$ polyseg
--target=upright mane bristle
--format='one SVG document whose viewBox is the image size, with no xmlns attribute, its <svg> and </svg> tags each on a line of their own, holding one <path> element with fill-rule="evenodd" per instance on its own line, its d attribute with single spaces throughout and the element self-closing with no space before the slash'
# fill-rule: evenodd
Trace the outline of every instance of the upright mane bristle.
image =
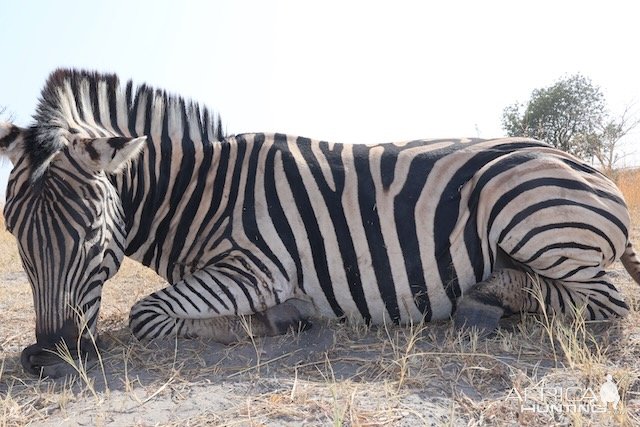
<svg viewBox="0 0 640 427">
<path fill-rule="evenodd" d="M 66 135 L 70 133 L 82 133 L 90 137 L 111 136 L 141 136 L 150 129 L 153 114 L 178 115 L 184 130 L 188 128 L 191 135 L 198 135 L 201 141 L 224 140 L 225 136 L 222 130 L 220 116 L 212 113 L 205 107 L 201 107 L 198 103 L 143 84 L 136 87 L 131 79 L 122 87 L 118 75 L 84 70 L 66 69 L 56 69 L 49 77 L 41 93 L 41 97 L 34 116 L 34 121 L 29 130 L 26 146 L 34 171 L 46 164 L 52 155 L 64 147 Z"/>
</svg>

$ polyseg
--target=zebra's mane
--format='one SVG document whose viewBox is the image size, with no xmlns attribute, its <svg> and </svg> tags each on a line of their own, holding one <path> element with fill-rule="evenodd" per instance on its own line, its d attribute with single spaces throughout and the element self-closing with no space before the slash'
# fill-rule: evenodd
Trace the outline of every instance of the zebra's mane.
<svg viewBox="0 0 640 427">
<path fill-rule="evenodd" d="M 90 137 L 111 136 L 136 137 L 155 132 L 159 133 L 158 127 L 170 125 L 174 130 L 179 129 L 191 136 L 191 140 L 210 141 L 224 139 L 220 117 L 194 102 L 144 84 L 136 87 L 130 79 L 123 88 L 117 75 L 71 69 L 58 69 L 50 75 L 42 92 L 34 117 L 34 122 L 28 130 L 25 142 L 25 148 L 30 158 L 34 179 L 43 172 L 53 155 L 65 146 L 66 140 L 65 136 L 71 133 L 82 133 Z"/>
</svg>

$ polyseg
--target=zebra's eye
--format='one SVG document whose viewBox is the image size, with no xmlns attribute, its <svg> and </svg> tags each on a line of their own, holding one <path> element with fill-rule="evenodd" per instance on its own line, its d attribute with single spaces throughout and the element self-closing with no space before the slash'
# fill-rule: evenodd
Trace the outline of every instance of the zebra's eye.
<svg viewBox="0 0 640 427">
<path fill-rule="evenodd" d="M 85 237 L 85 242 L 88 243 L 94 243 L 99 239 L 100 235 L 101 225 L 93 225 L 88 231 Z"/>
</svg>

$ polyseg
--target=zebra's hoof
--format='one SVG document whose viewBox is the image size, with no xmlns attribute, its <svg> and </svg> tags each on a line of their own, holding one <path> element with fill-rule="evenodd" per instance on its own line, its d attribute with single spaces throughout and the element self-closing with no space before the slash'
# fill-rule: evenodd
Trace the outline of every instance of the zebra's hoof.
<svg viewBox="0 0 640 427">
<path fill-rule="evenodd" d="M 263 312 L 257 314 L 264 316 L 264 320 L 269 326 L 270 332 L 266 335 L 280 335 L 285 334 L 291 330 L 298 332 L 309 330 L 313 326 L 306 313 L 310 313 L 310 303 L 299 299 L 292 298 L 278 305 L 271 307 Z"/>
<path fill-rule="evenodd" d="M 453 319 L 455 328 L 459 330 L 470 331 L 474 330 L 478 332 L 479 336 L 484 337 L 488 336 L 494 332 L 498 327 L 499 322 L 504 312 L 503 308 L 493 305 L 485 304 L 468 297 L 466 298 L 462 297 L 459 303 Z"/>
</svg>

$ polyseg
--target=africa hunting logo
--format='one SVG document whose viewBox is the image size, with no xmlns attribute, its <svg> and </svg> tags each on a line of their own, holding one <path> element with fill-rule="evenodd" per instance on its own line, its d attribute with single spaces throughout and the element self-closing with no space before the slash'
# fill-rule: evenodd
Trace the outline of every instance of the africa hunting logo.
<svg viewBox="0 0 640 427">
<path fill-rule="evenodd" d="M 600 387 L 597 395 L 591 387 L 555 387 L 539 386 L 526 388 L 522 391 L 512 388 L 505 400 L 519 404 L 522 412 L 547 413 L 603 413 L 609 410 L 617 411 L 620 400 L 619 392 L 612 376 L 608 374 L 604 383 Z"/>
</svg>

